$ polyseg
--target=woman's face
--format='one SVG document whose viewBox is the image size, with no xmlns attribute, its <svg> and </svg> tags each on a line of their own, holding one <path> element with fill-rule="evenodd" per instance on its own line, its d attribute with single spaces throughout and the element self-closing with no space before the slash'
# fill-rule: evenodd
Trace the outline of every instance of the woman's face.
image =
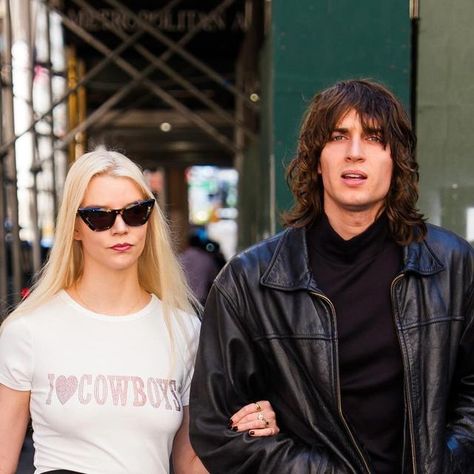
<svg viewBox="0 0 474 474">
<path fill-rule="evenodd" d="M 93 271 L 97 274 L 109 271 L 137 271 L 138 259 L 144 248 L 148 223 L 141 226 L 130 226 L 125 223 L 120 213 L 111 228 L 104 231 L 92 231 L 81 218 L 77 216 L 74 234 L 74 239 L 81 242 L 84 260 L 84 272 Z M 90 207 L 112 209 L 121 209 L 135 202 L 145 199 L 143 193 L 134 181 L 128 178 L 100 175 L 92 178 L 87 188 L 80 207 L 85 208 Z"/>
</svg>

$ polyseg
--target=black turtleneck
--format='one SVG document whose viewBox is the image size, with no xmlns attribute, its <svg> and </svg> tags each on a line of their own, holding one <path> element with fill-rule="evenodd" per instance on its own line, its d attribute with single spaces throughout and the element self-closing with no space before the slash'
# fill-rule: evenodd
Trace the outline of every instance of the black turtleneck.
<svg viewBox="0 0 474 474">
<path fill-rule="evenodd" d="M 400 270 L 402 261 L 402 249 L 390 237 L 387 218 L 383 215 L 363 233 L 349 240 L 343 239 L 333 230 L 325 215 L 307 230 L 307 237 L 310 265 L 318 286 L 333 302 L 336 312 L 339 352 L 339 365 L 343 411 L 358 439 L 368 454 L 377 474 L 400 473 L 401 469 L 403 421 L 404 415 L 403 386 L 403 369 L 399 344 L 395 330 L 390 295 L 391 282 Z"/>
</svg>

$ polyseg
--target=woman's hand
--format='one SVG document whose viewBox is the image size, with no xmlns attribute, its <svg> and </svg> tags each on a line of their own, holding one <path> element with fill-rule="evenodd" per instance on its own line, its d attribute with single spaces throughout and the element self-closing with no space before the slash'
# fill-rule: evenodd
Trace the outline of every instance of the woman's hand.
<svg viewBox="0 0 474 474">
<path fill-rule="evenodd" d="M 280 430 L 276 421 L 276 416 L 269 401 L 259 401 L 247 405 L 242 408 L 231 417 L 229 423 L 229 428 L 237 432 L 241 432 L 248 431 L 249 435 L 254 437 L 271 436 L 278 434 Z"/>
</svg>

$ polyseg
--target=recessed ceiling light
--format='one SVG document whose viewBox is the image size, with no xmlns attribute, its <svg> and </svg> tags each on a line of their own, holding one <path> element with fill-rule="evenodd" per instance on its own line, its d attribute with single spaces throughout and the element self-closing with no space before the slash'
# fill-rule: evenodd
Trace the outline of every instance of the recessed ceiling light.
<svg viewBox="0 0 474 474">
<path fill-rule="evenodd" d="M 168 122 L 162 122 L 160 125 L 161 132 L 162 131 L 166 133 L 170 131 L 172 127 L 170 123 Z"/>
<path fill-rule="evenodd" d="M 249 97 L 252 102 L 254 102 L 254 103 L 259 101 L 260 99 L 259 95 L 256 93 L 251 93 Z"/>
</svg>

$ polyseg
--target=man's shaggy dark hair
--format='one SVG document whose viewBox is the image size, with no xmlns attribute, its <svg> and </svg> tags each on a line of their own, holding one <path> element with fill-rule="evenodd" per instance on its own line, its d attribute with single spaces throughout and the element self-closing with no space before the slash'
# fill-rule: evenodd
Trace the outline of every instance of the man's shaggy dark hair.
<svg viewBox="0 0 474 474">
<path fill-rule="evenodd" d="M 409 119 L 397 98 L 386 87 L 370 80 L 349 80 L 340 82 L 316 95 L 312 100 L 304 117 L 300 132 L 297 154 L 287 168 L 287 182 L 295 198 L 295 205 L 282 217 L 286 226 L 299 227 L 307 227 L 324 212 L 323 201 L 324 190 L 321 176 L 317 173 L 322 150 L 339 122 L 350 110 L 356 110 L 365 131 L 373 129 L 375 123 L 380 129 L 385 146 L 389 146 L 393 163 L 393 173 L 389 191 L 385 199 L 384 210 L 388 218 L 391 233 L 396 242 L 402 245 L 421 240 L 427 232 L 423 216 L 416 207 L 419 180 L 418 167 L 414 154 L 416 141 Z"/>
</svg>

